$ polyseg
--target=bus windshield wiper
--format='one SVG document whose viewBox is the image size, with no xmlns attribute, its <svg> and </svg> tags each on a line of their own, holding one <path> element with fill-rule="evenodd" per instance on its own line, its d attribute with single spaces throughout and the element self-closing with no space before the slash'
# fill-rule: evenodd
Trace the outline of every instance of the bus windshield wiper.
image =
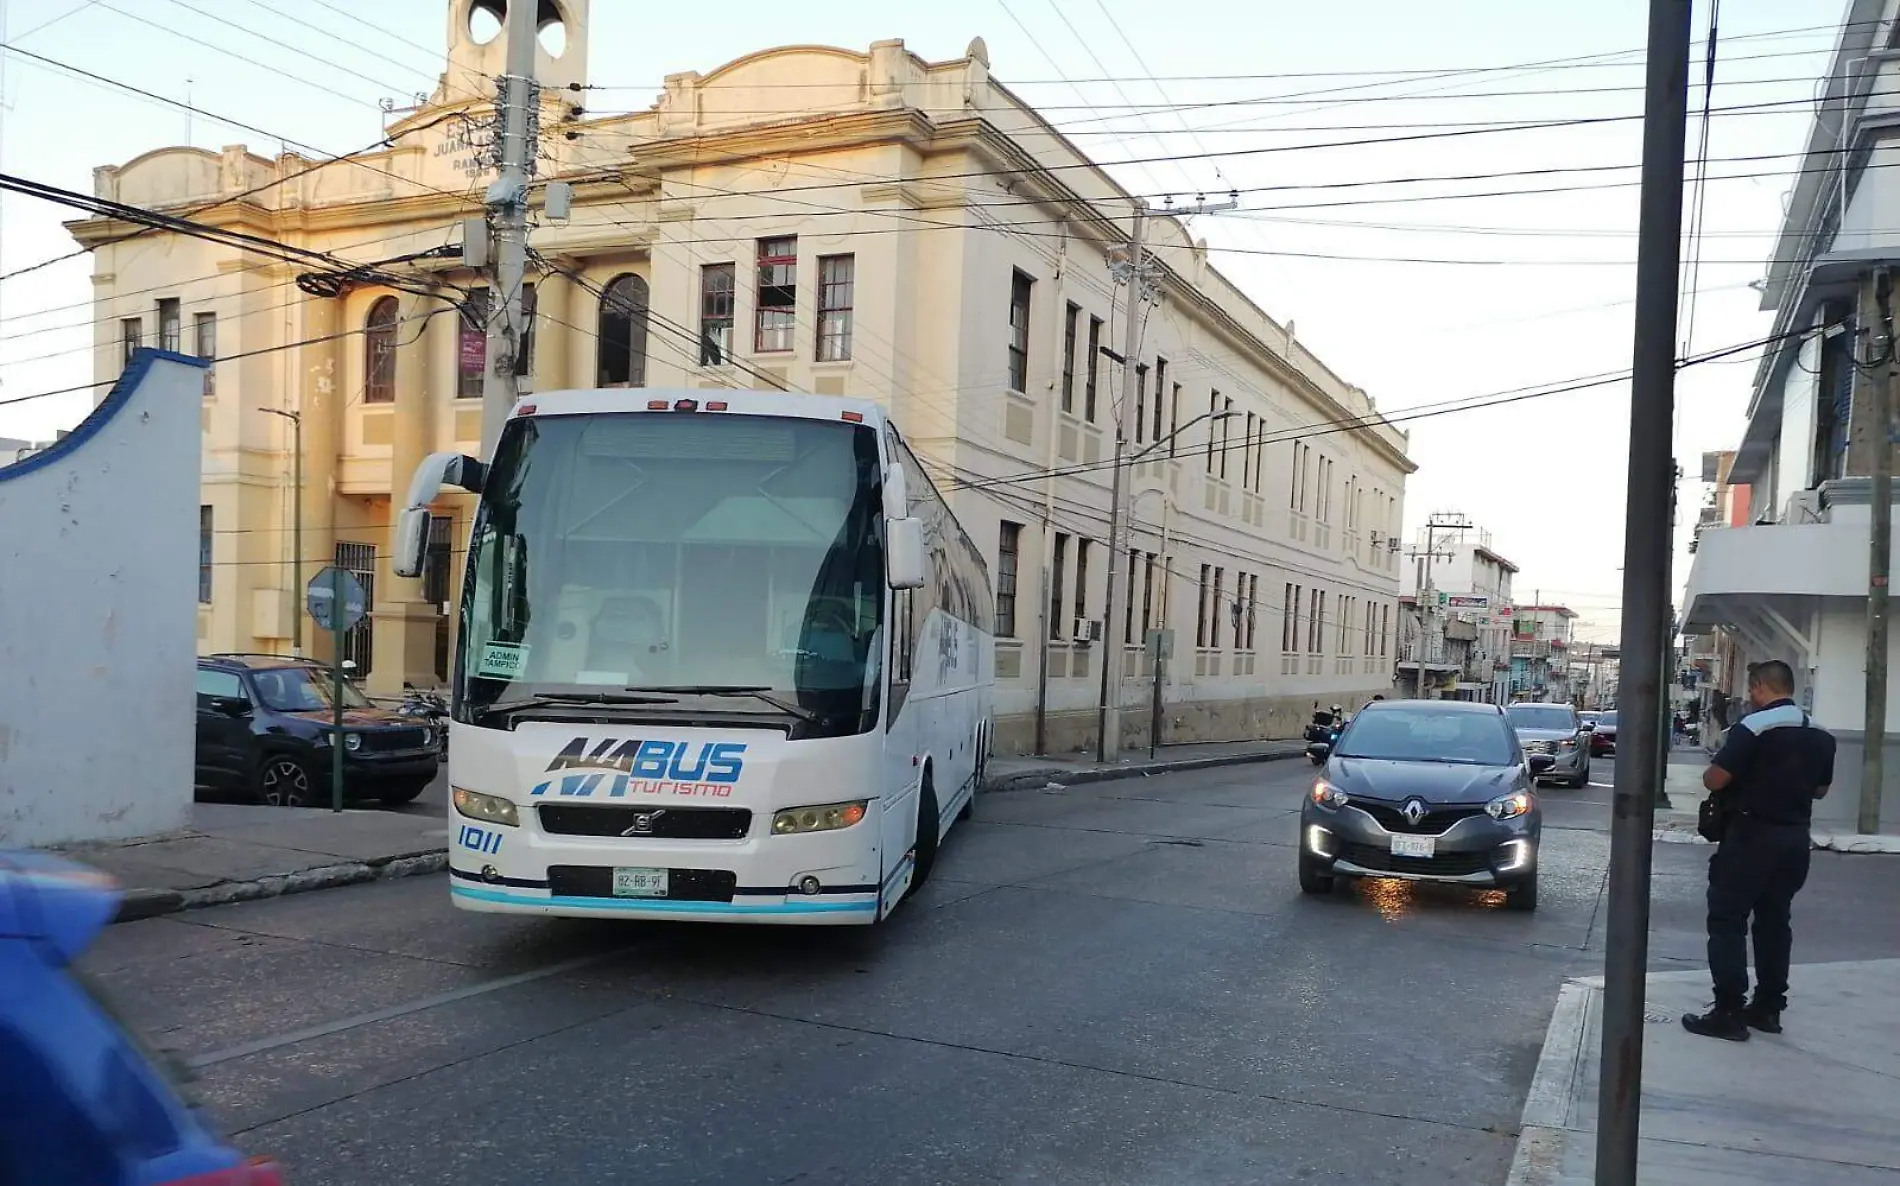
<svg viewBox="0 0 1900 1186">
<path fill-rule="evenodd" d="M 674 697 L 651 695 L 632 695 L 619 692 L 574 692 L 570 693 L 537 693 L 508 700 L 497 701 L 481 707 L 478 711 L 485 713 L 503 713 L 541 707 L 595 705 L 645 705 L 678 703 Z"/>
<path fill-rule="evenodd" d="M 780 711 L 813 724 L 819 723 L 819 715 L 771 693 L 770 689 L 764 686 L 720 685 L 664 685 L 658 686 L 629 687 L 626 691 L 636 693 L 653 693 L 726 697 L 749 696 L 765 703 Z"/>
</svg>

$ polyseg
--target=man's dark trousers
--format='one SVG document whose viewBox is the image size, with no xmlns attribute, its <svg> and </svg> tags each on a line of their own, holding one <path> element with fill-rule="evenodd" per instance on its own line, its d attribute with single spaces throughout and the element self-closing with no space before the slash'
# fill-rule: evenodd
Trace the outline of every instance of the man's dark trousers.
<svg viewBox="0 0 1900 1186">
<path fill-rule="evenodd" d="M 1747 941 L 1752 913 L 1757 1006 L 1776 1011 L 1786 1009 L 1792 942 L 1790 919 L 1792 901 L 1804 884 L 1809 871 L 1811 842 L 1808 826 L 1773 824 L 1746 817 L 1737 817 L 1711 860 L 1708 896 L 1708 955 L 1717 1006 L 1739 1009 L 1746 1004 L 1749 986 Z"/>
</svg>

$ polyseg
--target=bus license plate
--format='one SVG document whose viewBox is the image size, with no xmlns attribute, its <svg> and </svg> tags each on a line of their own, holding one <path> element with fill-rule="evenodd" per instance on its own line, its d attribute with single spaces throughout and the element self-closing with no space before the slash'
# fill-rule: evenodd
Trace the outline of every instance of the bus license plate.
<svg viewBox="0 0 1900 1186">
<path fill-rule="evenodd" d="M 1427 836 L 1409 836 L 1393 835 L 1391 839 L 1391 852 L 1393 856 L 1416 858 L 1432 858 L 1435 854 L 1435 837 Z"/>
<path fill-rule="evenodd" d="M 668 892 L 669 870 L 661 868 L 615 867 L 613 871 L 612 884 L 612 894 L 616 897 L 664 898 Z"/>
</svg>

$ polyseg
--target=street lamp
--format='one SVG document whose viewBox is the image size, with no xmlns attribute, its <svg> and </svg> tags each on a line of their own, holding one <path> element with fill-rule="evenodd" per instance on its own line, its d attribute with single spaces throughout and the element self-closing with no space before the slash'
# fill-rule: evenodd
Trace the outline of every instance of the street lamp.
<svg viewBox="0 0 1900 1186">
<path fill-rule="evenodd" d="M 303 613 L 296 601 L 302 594 L 303 532 L 303 451 L 301 433 L 301 415 L 297 411 L 259 407 L 258 411 L 288 419 L 292 425 L 293 441 L 293 472 L 294 500 L 292 572 L 293 654 L 303 656 Z"/>
<path fill-rule="evenodd" d="M 1199 422 L 1230 419 L 1242 414 L 1231 410 L 1199 414 L 1132 454 L 1124 456 L 1121 423 L 1124 418 L 1118 415 L 1108 535 L 1109 567 L 1104 632 L 1109 645 L 1105 649 L 1098 716 L 1097 761 L 1103 763 L 1113 761 L 1119 752 L 1119 695 L 1124 644 L 1113 641 L 1113 626 L 1120 615 L 1120 584 L 1125 563 L 1121 556 L 1128 550 L 1119 543 L 1125 502 L 1131 502 L 1129 486 L 1123 481 L 1123 470 Z"/>
</svg>

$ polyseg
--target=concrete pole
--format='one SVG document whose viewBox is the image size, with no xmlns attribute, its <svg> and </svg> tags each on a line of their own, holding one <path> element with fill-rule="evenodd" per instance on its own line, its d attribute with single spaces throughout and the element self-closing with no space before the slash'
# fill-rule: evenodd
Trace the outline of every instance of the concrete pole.
<svg viewBox="0 0 1900 1186">
<path fill-rule="evenodd" d="M 1864 749 L 1856 831 L 1870 835 L 1879 832 L 1884 774 L 1884 749 L 1887 702 L 1889 634 L 1889 585 L 1892 523 L 1894 334 L 1891 305 L 1892 276 L 1884 267 L 1874 275 L 1874 296 L 1883 328 L 1880 337 L 1869 337 L 1872 369 L 1871 513 L 1865 678 Z"/>
<path fill-rule="evenodd" d="M 1098 711 L 1097 762 L 1110 763 L 1118 759 L 1120 746 L 1120 691 L 1124 651 L 1124 641 L 1115 637 L 1114 627 L 1120 618 L 1120 607 L 1127 592 L 1122 586 L 1124 563 L 1121 537 L 1128 485 L 1124 462 L 1128 422 L 1135 404 L 1147 204 L 1136 198 L 1128 259 L 1129 289 L 1124 321 L 1122 392 L 1116 412 L 1107 549 L 1108 564 L 1101 702 Z"/>
<path fill-rule="evenodd" d="M 1614 782 L 1595 1174 L 1595 1186 L 1637 1186 L 1651 869 L 1659 736 L 1653 727 L 1664 691 L 1662 665 L 1672 544 L 1669 518 L 1654 512 L 1669 499 L 1674 482 L 1672 443 L 1677 318 L 1692 0 L 1650 0 L 1625 523 L 1625 555 L 1621 637 L 1631 643 L 1626 677 L 1619 680 L 1619 712 L 1638 725 L 1618 748 Z"/>
<path fill-rule="evenodd" d="M 507 6 L 505 32 L 507 43 L 506 72 L 499 83 L 500 113 L 500 165 L 498 179 L 490 186 L 485 199 L 495 240 L 493 285 L 489 305 L 483 396 L 482 458 L 491 458 L 502 428 L 518 396 L 516 353 L 526 337 L 522 316 L 522 287 L 525 275 L 527 238 L 527 188 L 537 149 L 531 135 L 531 112 L 540 99 L 534 78 L 536 62 L 536 4 L 521 0 Z M 406 484 L 409 475 L 399 472 L 391 480 Z"/>
</svg>

